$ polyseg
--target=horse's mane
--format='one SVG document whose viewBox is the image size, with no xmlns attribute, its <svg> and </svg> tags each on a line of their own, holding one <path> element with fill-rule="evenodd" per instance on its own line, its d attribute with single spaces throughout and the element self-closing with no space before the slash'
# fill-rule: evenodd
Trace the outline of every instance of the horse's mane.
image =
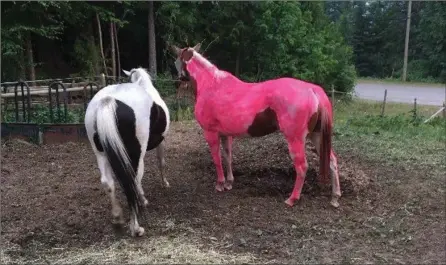
<svg viewBox="0 0 446 265">
<path fill-rule="evenodd" d="M 152 79 L 153 80 L 148 71 L 148 70 L 142 67 L 137 67 L 139 68 L 135 68 L 131 69 L 130 74 L 130 75 L 131 82 L 136 82 L 141 81 L 138 79 L 140 79 L 145 82 L 152 83 Z"/>
<path fill-rule="evenodd" d="M 200 68 L 205 69 L 208 73 L 212 73 L 211 76 L 213 77 L 214 81 L 217 79 L 227 78 L 233 76 L 231 73 L 224 71 L 220 69 L 215 65 L 213 64 L 201 54 L 199 52 L 195 51 L 194 50 L 193 56 L 190 60 L 195 60 L 196 64 L 200 65 Z"/>
</svg>

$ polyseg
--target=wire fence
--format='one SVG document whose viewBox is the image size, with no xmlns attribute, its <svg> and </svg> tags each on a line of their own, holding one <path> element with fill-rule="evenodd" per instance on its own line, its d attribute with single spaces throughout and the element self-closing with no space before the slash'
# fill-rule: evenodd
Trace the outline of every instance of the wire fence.
<svg viewBox="0 0 446 265">
<path fill-rule="evenodd" d="M 44 123 L 83 123 L 84 115 L 89 102 L 98 91 L 107 85 L 128 82 L 129 77 L 109 76 L 101 75 L 82 78 L 78 77 L 68 78 L 60 78 L 29 81 L 4 82 L 0 84 L 1 88 L 1 119 L 2 123 L 23 123 L 27 124 Z M 177 110 L 190 109 L 190 105 L 189 100 L 175 96 L 179 80 L 162 78 L 155 78 L 153 83 L 167 103 L 174 111 L 175 115 Z M 174 121 L 177 117 L 172 117 Z"/>
<path fill-rule="evenodd" d="M 1 98 L 2 102 L 1 117 L 2 122 L 35 123 L 83 123 L 83 117 L 89 101 L 98 91 L 107 85 L 118 83 L 128 82 L 128 76 L 107 76 L 103 75 L 84 78 L 78 77 L 48 79 L 29 81 L 4 82 L 0 84 L 2 88 Z M 390 102 L 407 102 L 409 98 L 388 97 L 388 92 L 386 88 L 381 100 L 377 100 L 378 96 L 359 96 L 356 91 L 346 92 L 335 90 L 333 86 L 327 93 L 332 102 L 335 112 L 344 111 L 350 111 L 343 102 L 358 99 L 371 101 L 373 103 L 362 103 L 365 110 L 381 116 L 388 114 L 409 113 L 416 114 L 423 113 L 427 122 L 436 116 L 445 116 L 445 105 L 431 108 L 425 113 L 418 111 L 417 97 L 414 98 L 410 108 L 401 105 L 389 107 Z M 187 97 L 188 93 L 179 94 L 177 90 L 180 80 L 163 78 L 154 78 L 153 82 L 171 110 L 173 120 L 189 119 L 193 118 L 193 99 Z M 353 116 L 358 110 L 351 110 Z"/>
</svg>

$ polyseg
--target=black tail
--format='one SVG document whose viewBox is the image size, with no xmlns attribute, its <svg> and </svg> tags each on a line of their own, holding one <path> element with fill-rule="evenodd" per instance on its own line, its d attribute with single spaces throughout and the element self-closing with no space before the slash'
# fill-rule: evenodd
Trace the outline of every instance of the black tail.
<svg viewBox="0 0 446 265">
<path fill-rule="evenodd" d="M 130 208 L 139 216 L 143 208 L 138 193 L 136 181 L 136 177 L 139 161 L 141 154 L 141 146 L 136 136 L 136 118 L 133 110 L 127 105 L 121 101 L 109 97 L 105 97 L 102 101 L 97 113 L 97 130 L 99 138 L 101 142 L 110 165 L 116 178 L 123 190 Z"/>
</svg>

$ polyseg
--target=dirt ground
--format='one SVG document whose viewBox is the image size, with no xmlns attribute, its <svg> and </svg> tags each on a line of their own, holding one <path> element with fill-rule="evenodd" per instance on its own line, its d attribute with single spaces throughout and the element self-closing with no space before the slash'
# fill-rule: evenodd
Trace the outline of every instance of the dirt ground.
<svg viewBox="0 0 446 265">
<path fill-rule="evenodd" d="M 445 262 L 444 185 L 434 185 L 423 169 L 400 167 L 385 167 L 362 158 L 359 150 L 337 150 L 343 195 L 339 209 L 332 208 L 329 203 L 330 188 L 321 188 L 316 183 L 318 164 L 315 155 L 307 148 L 309 167 L 301 199 L 290 209 L 284 202 L 294 186 L 294 172 L 285 142 L 280 134 L 254 139 L 239 139 L 234 141 L 233 158 L 235 182 L 232 191 L 221 193 L 214 192 L 216 175 L 208 147 L 199 128 L 194 121 L 172 124 L 171 134 L 166 143 L 167 174 L 171 189 L 162 188 L 154 152 L 146 153 L 143 187 L 150 204 L 140 222 L 147 232 L 142 238 L 130 238 L 127 223 L 123 229 L 115 229 L 111 224 L 110 200 L 100 186 L 100 177 L 95 157 L 88 143 L 69 143 L 62 145 L 35 146 L 11 141 L 2 141 L 1 186 L 1 213 L 2 263 L 110 263 L 122 262 L 135 263 L 302 263 L 416 263 L 432 264 Z M 127 220 L 127 204 L 119 193 Z"/>
</svg>

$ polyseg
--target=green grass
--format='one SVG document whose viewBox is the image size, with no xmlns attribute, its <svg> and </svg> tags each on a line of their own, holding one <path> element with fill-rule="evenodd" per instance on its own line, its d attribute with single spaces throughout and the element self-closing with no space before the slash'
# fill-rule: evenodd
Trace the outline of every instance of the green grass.
<svg viewBox="0 0 446 265">
<path fill-rule="evenodd" d="M 402 80 L 398 79 L 392 79 L 390 78 L 382 79 L 367 77 L 362 77 L 357 79 L 357 83 L 373 83 L 380 84 L 378 83 L 384 84 L 382 83 L 393 84 L 406 85 L 410 85 L 414 86 L 415 85 L 421 87 L 439 87 L 444 88 L 445 86 L 446 85 L 438 82 L 430 81 L 409 81 L 403 82 Z"/>
<path fill-rule="evenodd" d="M 349 117 L 353 114 L 358 115 L 380 115 L 382 107 L 382 102 L 370 100 L 360 100 L 336 102 L 335 106 L 335 110 L 336 120 L 345 118 Z M 413 104 L 391 102 L 387 102 L 385 108 L 385 116 L 389 116 L 401 114 L 409 114 L 414 108 Z M 440 106 L 424 105 L 417 105 L 417 114 L 420 116 L 429 117 L 437 111 L 439 110 Z"/>
<path fill-rule="evenodd" d="M 438 107 L 424 106 L 419 106 L 416 117 L 412 111 L 413 107 L 409 104 L 393 103 L 388 103 L 386 109 L 386 114 L 382 117 L 380 116 L 381 104 L 372 102 L 355 100 L 357 101 L 338 103 L 335 107 L 335 148 L 339 148 L 342 150 L 355 150 L 373 160 L 388 164 L 396 164 L 403 163 L 409 166 L 427 166 L 442 169 L 446 169 L 444 158 L 444 151 L 446 140 L 446 119 L 438 116 L 426 124 L 422 123 L 439 108 Z"/>
</svg>

